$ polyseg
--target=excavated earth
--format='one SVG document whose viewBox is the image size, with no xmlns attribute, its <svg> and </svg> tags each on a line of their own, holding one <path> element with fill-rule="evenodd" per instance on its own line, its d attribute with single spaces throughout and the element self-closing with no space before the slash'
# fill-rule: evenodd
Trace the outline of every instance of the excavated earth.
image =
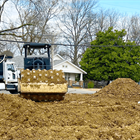
<svg viewBox="0 0 140 140">
<path fill-rule="evenodd" d="M 94 94 L 66 94 L 64 101 L 44 102 L 36 102 L 29 100 L 24 99 L 17 95 L 0 94 L 0 140 L 64 140 L 140 140 L 140 86 L 132 80 L 128 78 L 118 78 L 110 84 L 102 89 L 98 92 Z"/>
</svg>

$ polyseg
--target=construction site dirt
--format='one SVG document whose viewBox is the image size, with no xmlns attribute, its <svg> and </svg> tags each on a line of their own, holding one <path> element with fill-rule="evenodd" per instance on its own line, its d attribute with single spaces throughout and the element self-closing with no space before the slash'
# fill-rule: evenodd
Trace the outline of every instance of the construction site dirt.
<svg viewBox="0 0 140 140">
<path fill-rule="evenodd" d="M 74 94 L 70 93 L 65 95 L 65 99 L 63 101 L 45 102 L 36 102 L 29 100 L 24 99 L 19 96 L 21 95 L 4 94 L 0 94 L 0 139 L 5 140 L 140 140 L 140 87 L 137 83 L 132 80 L 128 78 L 118 78 L 110 84 L 94 94 Z"/>
</svg>

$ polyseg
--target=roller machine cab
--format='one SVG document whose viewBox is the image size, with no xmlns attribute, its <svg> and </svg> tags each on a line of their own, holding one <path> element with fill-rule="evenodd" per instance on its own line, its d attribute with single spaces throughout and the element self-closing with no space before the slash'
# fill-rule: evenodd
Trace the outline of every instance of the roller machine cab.
<svg viewBox="0 0 140 140">
<path fill-rule="evenodd" d="M 28 69 L 30 70 L 34 69 L 36 70 L 41 69 L 41 70 L 45 69 L 47 70 L 51 69 L 50 58 L 50 49 L 51 45 L 49 44 L 45 44 L 33 43 L 29 43 L 31 44 L 26 44 L 23 46 L 25 50 L 24 66 L 24 69 Z M 47 54 L 40 56 L 42 55 L 34 56 L 30 55 L 30 51 L 33 50 L 35 51 L 35 49 L 41 50 L 39 49 L 44 49 L 43 51 L 47 53 Z M 27 56 L 28 55 L 30 56 Z"/>
<path fill-rule="evenodd" d="M 21 97 L 28 99 L 30 99 L 36 101 L 46 101 L 63 100 L 68 88 L 68 85 L 63 72 L 61 71 L 63 70 L 52 70 L 51 67 L 50 49 L 51 45 L 49 44 L 32 43 L 28 44 L 24 44 L 25 53 L 24 64 L 24 69 L 21 69 L 21 75 L 19 81 L 19 87 L 18 87 Z M 30 51 L 34 50 L 35 51 L 36 49 L 41 51 L 45 52 L 44 55 L 36 55 L 34 56 L 30 55 Z"/>
</svg>

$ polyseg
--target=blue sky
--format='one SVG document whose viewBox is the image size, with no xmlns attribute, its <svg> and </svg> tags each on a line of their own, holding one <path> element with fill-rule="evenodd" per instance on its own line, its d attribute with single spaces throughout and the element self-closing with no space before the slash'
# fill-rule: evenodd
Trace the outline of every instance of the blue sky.
<svg viewBox="0 0 140 140">
<path fill-rule="evenodd" d="M 140 0 L 99 0 L 99 3 L 98 3 L 100 7 L 108 9 L 113 9 L 121 13 L 123 13 L 131 16 L 132 15 L 136 14 L 140 14 Z"/>
</svg>

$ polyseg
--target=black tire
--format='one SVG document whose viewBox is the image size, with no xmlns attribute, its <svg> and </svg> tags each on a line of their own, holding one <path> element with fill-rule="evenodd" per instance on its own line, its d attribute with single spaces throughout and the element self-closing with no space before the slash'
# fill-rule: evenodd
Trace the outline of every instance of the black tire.
<svg viewBox="0 0 140 140">
<path fill-rule="evenodd" d="M 18 91 L 16 90 L 15 90 L 8 91 L 12 94 L 18 94 Z"/>
</svg>

